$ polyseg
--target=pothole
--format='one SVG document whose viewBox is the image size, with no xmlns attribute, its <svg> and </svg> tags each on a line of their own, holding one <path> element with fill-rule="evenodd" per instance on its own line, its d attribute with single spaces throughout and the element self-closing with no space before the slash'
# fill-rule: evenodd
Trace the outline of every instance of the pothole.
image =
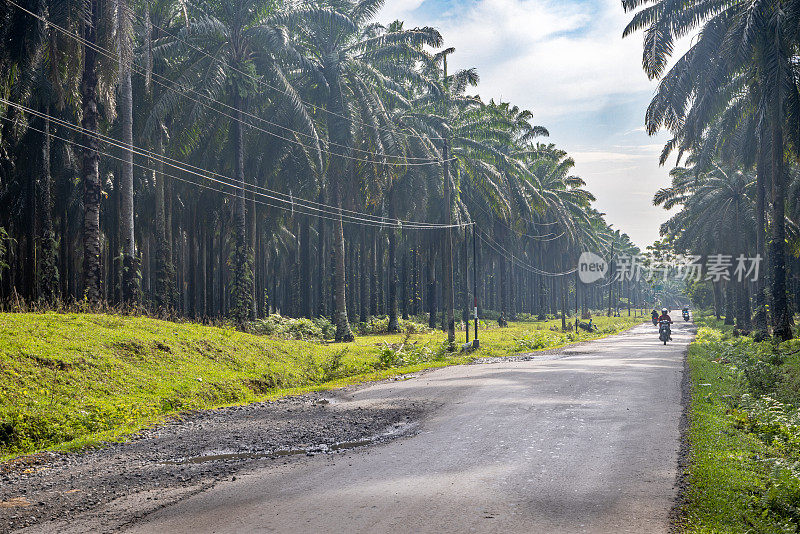
<svg viewBox="0 0 800 534">
<path fill-rule="evenodd" d="M 353 441 L 344 441 L 331 444 L 320 444 L 307 447 L 280 449 L 272 451 L 230 452 L 221 451 L 210 454 L 168 460 L 157 463 L 163 465 L 182 465 L 199 464 L 211 462 L 237 461 L 267 459 L 276 459 L 285 457 L 302 455 L 313 456 L 317 454 L 328 454 L 375 444 L 409 434 L 417 427 L 416 423 L 397 423 L 394 428 L 380 435 Z"/>
</svg>

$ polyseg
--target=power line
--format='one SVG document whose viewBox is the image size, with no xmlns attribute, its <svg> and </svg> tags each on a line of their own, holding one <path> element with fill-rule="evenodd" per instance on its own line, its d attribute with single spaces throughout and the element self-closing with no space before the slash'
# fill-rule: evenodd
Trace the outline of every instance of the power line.
<svg viewBox="0 0 800 534">
<path fill-rule="evenodd" d="M 340 216 L 350 222 L 364 222 L 374 226 L 416 229 L 437 229 L 463 227 L 469 224 L 445 225 L 434 223 L 393 219 L 346 210 L 349 214 L 339 213 L 339 207 L 317 203 L 313 203 L 324 207 L 324 209 L 306 205 L 306 201 L 292 197 L 288 200 L 249 189 L 252 185 L 245 182 L 241 183 L 229 177 L 194 167 L 208 174 L 202 174 L 192 169 L 190 165 L 179 162 L 174 164 L 172 159 L 148 150 L 142 149 L 133 145 L 128 146 L 113 138 L 91 131 L 59 118 L 27 107 L 0 97 L 0 102 L 32 115 L 50 120 L 56 124 L 63 126 L 77 133 L 97 137 L 100 141 L 119 149 L 132 152 L 134 154 L 150 158 L 175 169 L 218 183 L 225 186 L 244 190 L 249 193 L 285 204 L 291 204 L 286 210 L 292 210 L 300 208 L 336 217 Z M 209 176 L 209 174 L 219 176 L 222 180 Z"/>
<path fill-rule="evenodd" d="M 254 81 L 271 89 L 287 96 L 293 97 L 294 95 L 280 88 L 273 86 L 267 82 L 231 65 L 226 61 L 221 61 L 202 49 L 193 45 L 162 27 L 152 23 L 152 21 L 149 23 L 155 28 L 159 29 L 167 35 L 177 40 L 216 62 L 224 64 L 239 74 L 245 76 Z M 387 128 L 383 128 L 360 121 L 352 119 L 342 114 L 334 112 L 301 99 L 299 99 L 300 102 L 312 108 L 320 111 L 355 123 L 359 125 L 379 130 L 417 138 L 424 140 L 445 140 L 445 137 L 428 137 Z M 145 22 L 139 14 L 135 13 L 130 7 L 124 6 L 132 15 L 137 18 L 144 24 Z"/>
<path fill-rule="evenodd" d="M 229 192 L 184 178 L 134 162 L 135 167 L 172 179 L 235 198 L 240 198 L 238 193 Z M 339 219 L 335 217 L 301 211 L 306 206 L 289 207 L 255 199 L 251 199 L 254 203 L 308 216 L 334 221 Z M 398 228 L 397 224 L 388 224 L 365 220 L 343 218 L 342 222 L 357 225 L 382 228 Z M 37 128 L 26 124 L 29 129 L 62 141 L 82 149 L 92 150 L 91 148 L 77 142 Z M 437 230 L 442 228 L 436 227 L 401 225 L 401 229 L 416 230 Z M 101 150 L 96 150 L 99 154 L 124 163 L 122 158 Z M 219 182 L 223 184 L 238 189 L 238 185 Z M 13 122 L 11 118 L 1 117 L 5 121 Z M 107 144 L 112 144 L 107 141 L 100 140 Z"/>
<path fill-rule="evenodd" d="M 478 237 L 497 253 L 501 256 L 522 268 L 539 275 L 551 277 L 558 277 L 573 274 L 578 270 L 574 269 L 565 272 L 555 273 L 544 271 L 521 261 L 512 253 L 510 253 L 500 245 L 493 242 L 491 238 L 481 230 L 479 229 L 477 233 Z"/>
<path fill-rule="evenodd" d="M 509 226 L 504 223 L 500 218 L 495 218 L 496 221 L 511 232 L 521 237 L 524 237 L 542 242 L 546 242 L 555 240 L 565 235 L 565 231 L 557 235 L 550 233 L 539 236 L 535 236 L 525 233 L 521 233 L 517 232 Z M 490 213 L 477 202 L 474 202 L 475 206 L 492 219 L 496 216 Z M 536 224 L 560 224 L 556 221 L 548 223 L 533 223 Z M 548 237 L 550 236 L 556 236 L 554 237 Z"/>
<path fill-rule="evenodd" d="M 274 123 L 251 113 L 244 111 L 206 95 L 203 95 L 192 89 L 177 89 L 168 86 L 159 79 L 166 79 L 170 84 L 178 85 L 178 83 L 156 73 L 152 73 L 155 83 L 165 88 L 181 95 L 191 101 L 230 119 L 282 140 L 313 151 L 318 150 L 329 155 L 341 157 L 353 161 L 378 165 L 405 166 L 417 166 L 440 165 L 444 160 L 425 158 L 412 158 L 377 153 L 354 147 L 349 147 L 334 143 L 328 143 L 343 148 L 363 152 L 377 157 L 401 159 L 418 159 L 423 161 L 405 161 L 401 162 L 379 161 L 355 157 L 344 154 L 337 154 L 321 148 L 307 145 L 296 139 L 288 138 L 260 127 L 217 109 L 186 94 L 186 90 L 210 101 L 266 123 L 282 128 L 297 135 L 313 137 L 308 134 Z M 119 58 L 106 48 L 90 42 L 41 16 L 17 4 L 12 0 L 5 0 L 10 4 L 47 25 L 55 28 L 62 33 L 97 52 L 113 61 L 120 62 Z M 141 67 L 132 63 L 130 63 L 131 70 L 142 76 L 146 76 Z M 455 161 L 455 156 L 447 161 Z"/>
</svg>

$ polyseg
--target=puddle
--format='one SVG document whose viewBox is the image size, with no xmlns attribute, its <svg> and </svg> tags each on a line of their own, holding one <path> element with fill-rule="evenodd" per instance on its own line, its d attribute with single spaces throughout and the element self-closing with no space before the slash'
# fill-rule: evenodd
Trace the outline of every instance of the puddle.
<svg viewBox="0 0 800 534">
<path fill-rule="evenodd" d="M 164 465 L 177 465 L 198 464 L 208 462 L 255 459 L 272 458 L 277 458 L 309 453 L 306 449 L 292 449 L 290 450 L 281 450 L 270 452 L 254 452 L 232 453 L 225 453 L 209 455 L 204 455 L 160 462 L 158 462 Z"/>
<path fill-rule="evenodd" d="M 402 424 L 383 434 L 373 437 L 355 441 L 338 442 L 333 444 L 320 444 L 305 448 L 287 449 L 281 449 L 269 452 L 237 452 L 203 455 L 159 462 L 162 465 L 178 465 L 199 464 L 208 462 L 271 459 L 300 455 L 312 456 L 316 454 L 337 452 L 367 446 L 406 434 L 417 425 L 413 424 Z"/>
<path fill-rule="evenodd" d="M 364 446 L 369 445 L 376 441 L 372 439 L 366 439 L 364 440 L 349 442 L 343 442 L 334 444 L 329 447 L 329 450 L 333 451 L 337 451 L 351 449 Z"/>
</svg>

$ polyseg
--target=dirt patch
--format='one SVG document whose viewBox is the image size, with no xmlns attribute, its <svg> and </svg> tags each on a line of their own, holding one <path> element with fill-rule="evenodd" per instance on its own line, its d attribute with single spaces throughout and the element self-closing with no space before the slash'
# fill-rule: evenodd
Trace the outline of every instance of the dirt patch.
<svg viewBox="0 0 800 534">
<path fill-rule="evenodd" d="M 390 404 L 357 404 L 337 399 L 337 391 L 284 398 L 273 401 L 188 414 L 165 425 L 139 433 L 129 442 L 111 444 L 81 453 L 42 453 L 22 457 L 0 464 L 0 533 L 31 527 L 34 532 L 59 531 L 75 519 L 93 525 L 92 531 L 112 531 L 137 519 L 133 508 L 115 504 L 142 498 L 160 507 L 212 486 L 219 480 L 229 479 L 240 472 L 292 460 L 287 450 L 298 456 L 329 454 L 411 433 L 425 410 L 422 405 L 406 401 Z M 111 521 L 107 513 L 114 508 Z"/>
</svg>

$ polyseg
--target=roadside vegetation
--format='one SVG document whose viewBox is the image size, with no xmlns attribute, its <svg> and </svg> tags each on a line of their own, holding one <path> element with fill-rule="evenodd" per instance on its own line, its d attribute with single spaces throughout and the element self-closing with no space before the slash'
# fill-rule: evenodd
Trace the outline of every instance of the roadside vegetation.
<svg viewBox="0 0 800 534">
<path fill-rule="evenodd" d="M 542 349 L 616 333 L 641 321 L 631 317 L 597 317 L 598 332 L 578 335 L 560 332 L 560 320 L 511 323 L 507 329 L 483 323 L 479 332 L 482 348 L 469 354 L 448 351 L 445 334 L 412 322 L 404 323 L 404 334 L 369 334 L 347 344 L 329 344 L 315 335 L 328 327 L 304 320 L 274 320 L 282 327 L 266 336 L 244 333 L 232 327 L 205 326 L 192 323 L 176 323 L 141 317 L 100 314 L 0 314 L 0 459 L 48 448 L 68 450 L 123 437 L 181 412 L 256 401 L 408 373 L 423 369 L 468 362 L 475 357 L 507 356 L 521 350 L 534 350 L 519 341 L 533 337 L 543 340 Z"/>
<path fill-rule="evenodd" d="M 772 340 L 758 342 L 747 336 L 735 336 L 733 327 L 711 317 L 697 317 L 698 335 L 689 350 L 692 390 L 689 436 L 691 451 L 683 529 L 689 533 L 739 532 L 778 533 L 798 532 L 800 526 L 800 340 L 777 343 Z"/>
</svg>

